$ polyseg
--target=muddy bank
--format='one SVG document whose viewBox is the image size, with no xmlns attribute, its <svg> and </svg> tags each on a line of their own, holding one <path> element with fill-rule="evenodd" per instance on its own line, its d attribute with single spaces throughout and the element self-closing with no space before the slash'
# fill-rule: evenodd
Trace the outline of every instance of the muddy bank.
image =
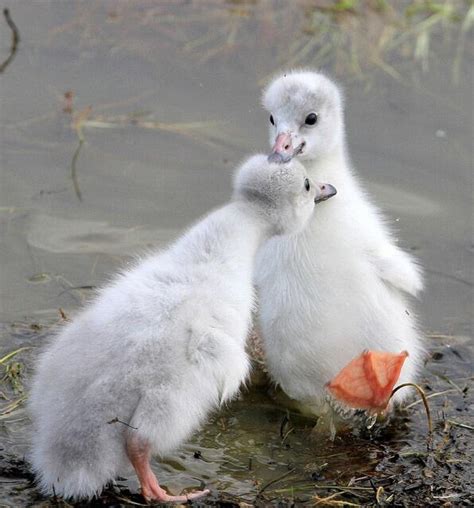
<svg viewBox="0 0 474 508">
<path fill-rule="evenodd" d="M 384 505 L 399 506 L 470 506 L 474 500 L 472 466 L 474 419 L 472 360 L 466 338 L 432 336 L 430 340 L 430 356 L 425 367 L 422 384 L 428 396 L 433 417 L 434 431 L 432 438 L 428 440 L 426 416 L 417 398 L 382 428 L 378 427 L 355 435 L 346 433 L 337 436 L 334 442 L 313 433 L 314 421 L 288 411 L 279 403 L 279 398 L 262 373 L 254 378 L 256 382 L 240 399 L 214 415 L 207 425 L 181 450 L 164 462 L 154 462 L 154 468 L 165 486 L 174 492 L 205 486 L 212 489 L 212 496 L 196 506 L 254 506 L 283 505 L 307 506 L 311 503 L 342 506 L 342 502 L 358 506 Z M 26 438 L 29 422 L 21 405 L 7 413 L 3 404 L 2 432 L 6 439 L 0 454 L 0 484 L 5 497 L 5 506 L 58 506 L 51 500 L 45 499 L 38 493 L 24 457 L 27 453 Z M 135 506 L 144 502 L 137 492 L 136 479 L 122 479 L 112 486 L 97 500 L 89 504 L 81 503 L 73 506 Z M 51 328 L 37 323 L 30 327 L 23 323 L 15 325 L 15 334 L 28 349 L 19 352 L 14 359 L 20 365 L 29 364 L 39 343 L 46 339 Z M 22 386 L 20 377 L 15 388 L 4 380 L 5 395 L 14 400 Z"/>
</svg>

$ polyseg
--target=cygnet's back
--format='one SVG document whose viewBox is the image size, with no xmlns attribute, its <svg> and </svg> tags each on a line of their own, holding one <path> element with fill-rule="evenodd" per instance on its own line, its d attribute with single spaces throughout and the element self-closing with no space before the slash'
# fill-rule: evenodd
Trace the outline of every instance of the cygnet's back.
<svg viewBox="0 0 474 508">
<path fill-rule="evenodd" d="M 148 464 L 150 454 L 164 455 L 180 445 L 203 421 L 211 409 L 235 395 L 248 373 L 249 362 L 243 346 L 250 323 L 253 300 L 252 272 L 255 254 L 262 241 L 272 234 L 285 233 L 302 228 L 312 213 L 315 199 L 323 193 L 317 185 L 308 191 L 304 169 L 298 162 L 280 166 L 268 164 L 264 156 L 255 156 L 242 166 L 235 176 L 233 202 L 208 215 L 166 250 L 145 259 L 125 271 L 99 293 L 94 301 L 56 336 L 40 357 L 33 382 L 30 404 L 34 425 L 32 463 L 43 491 L 73 498 L 92 497 L 132 463 L 138 475 L 144 497 L 164 501 L 184 501 L 184 496 L 169 496 L 158 484 Z"/>
</svg>

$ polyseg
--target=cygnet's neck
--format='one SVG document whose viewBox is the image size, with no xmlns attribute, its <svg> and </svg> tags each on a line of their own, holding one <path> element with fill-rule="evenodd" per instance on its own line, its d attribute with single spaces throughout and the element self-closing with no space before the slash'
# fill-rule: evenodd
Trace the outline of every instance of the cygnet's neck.
<svg viewBox="0 0 474 508">
<path fill-rule="evenodd" d="M 271 226 L 264 217 L 261 209 L 258 205 L 242 200 L 237 199 L 226 206 L 234 214 L 236 219 L 235 223 L 236 237 L 241 236 L 244 238 L 249 248 L 249 253 L 254 256 L 258 248 L 271 236 Z"/>
<path fill-rule="evenodd" d="M 341 143 L 335 147 L 332 151 L 327 154 L 322 155 L 317 158 L 305 161 L 304 164 L 310 176 L 313 180 L 334 185 L 339 192 L 353 181 L 353 176 L 344 140 L 341 140 Z"/>
</svg>

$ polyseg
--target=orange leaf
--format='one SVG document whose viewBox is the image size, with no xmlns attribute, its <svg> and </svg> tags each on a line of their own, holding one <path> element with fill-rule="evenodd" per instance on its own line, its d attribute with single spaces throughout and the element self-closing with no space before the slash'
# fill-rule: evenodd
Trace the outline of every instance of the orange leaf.
<svg viewBox="0 0 474 508">
<path fill-rule="evenodd" d="M 345 367 L 339 373 L 333 380 L 326 385 L 331 394 L 339 401 L 353 408 L 362 409 L 375 413 L 382 411 L 387 407 L 394 386 L 398 379 L 405 360 L 409 356 L 406 350 L 399 354 L 371 351 L 365 351 L 358 357 L 354 359 Z"/>
</svg>

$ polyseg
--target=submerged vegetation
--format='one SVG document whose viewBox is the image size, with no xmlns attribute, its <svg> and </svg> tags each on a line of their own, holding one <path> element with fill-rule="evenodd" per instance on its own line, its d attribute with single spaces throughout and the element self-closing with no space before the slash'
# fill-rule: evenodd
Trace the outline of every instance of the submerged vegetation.
<svg viewBox="0 0 474 508">
<path fill-rule="evenodd" d="M 23 383 L 25 372 L 25 363 L 19 358 L 23 357 L 22 353 L 32 348 L 28 347 L 21 347 L 3 355 L 0 359 L 0 421 L 14 416 L 17 411 L 23 408 L 23 405 L 26 400 L 27 396 Z"/>
<path fill-rule="evenodd" d="M 0 378 L 0 397 L 3 399 L 4 403 L 0 405 L 0 419 L 7 417 L 20 407 L 26 399 L 22 380 L 24 375 L 24 364 L 20 361 L 16 361 L 16 356 L 20 353 L 29 349 L 28 347 L 21 347 L 4 355 L 0 360 L 0 368 L 3 368 L 3 377 Z"/>
<path fill-rule="evenodd" d="M 76 18 L 50 31 L 50 41 L 66 36 L 73 26 L 80 36 L 79 43 L 89 46 L 97 44 L 114 46 L 114 50 L 147 60 L 153 66 L 154 35 L 166 43 L 160 49 L 166 51 L 172 46 L 178 48 L 183 63 L 188 59 L 202 64 L 234 58 L 258 72 L 258 79 L 263 83 L 276 66 L 309 66 L 328 69 L 335 74 L 362 80 L 369 86 L 378 70 L 401 82 L 410 82 L 410 74 L 418 70 L 427 71 L 431 63 L 435 63 L 441 46 L 446 46 L 452 52 L 452 80 L 457 82 L 465 51 L 473 51 L 466 43 L 466 34 L 474 27 L 474 4 L 468 0 L 297 0 L 293 2 L 231 0 L 227 1 L 193 1 L 186 6 L 186 15 L 173 3 L 158 4 L 151 2 L 109 4 L 105 11 L 98 3 L 95 8 L 78 5 Z M 274 56 L 269 63 L 268 51 Z M 121 37 L 124 29 L 127 37 Z"/>
<path fill-rule="evenodd" d="M 8 8 L 3 8 L 3 16 L 7 25 L 11 31 L 11 42 L 10 53 L 6 59 L 0 64 L 0 74 L 3 73 L 13 60 L 15 56 L 18 49 L 18 45 L 20 41 L 20 37 L 18 29 L 16 25 L 11 17 L 10 12 Z"/>
</svg>

